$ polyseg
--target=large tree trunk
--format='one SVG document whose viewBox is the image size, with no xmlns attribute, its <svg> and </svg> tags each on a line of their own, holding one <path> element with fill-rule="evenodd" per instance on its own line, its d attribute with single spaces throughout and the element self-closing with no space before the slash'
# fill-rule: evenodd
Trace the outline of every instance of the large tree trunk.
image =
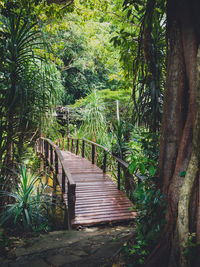
<svg viewBox="0 0 200 267">
<path fill-rule="evenodd" d="M 197 228 L 197 238 L 200 239 L 200 226 L 196 219 L 200 216 L 200 209 L 197 209 L 198 205 L 198 197 L 196 197 L 199 190 L 199 182 L 197 182 L 197 178 L 199 158 L 195 144 L 198 138 L 197 130 L 199 127 L 197 121 L 197 117 L 199 107 L 197 104 L 196 66 L 200 64 L 197 60 L 197 51 L 200 39 L 199 30 L 197 30 L 199 24 L 199 20 L 197 12 L 199 4 L 196 0 L 168 0 L 167 7 L 168 36 L 167 75 L 167 79 L 164 102 L 164 106 L 160 147 L 159 170 L 159 185 L 162 189 L 167 199 L 167 203 L 166 224 L 164 230 L 163 239 L 159 245 L 154 251 L 147 261 L 146 266 L 168 266 L 166 267 L 178 266 L 183 267 L 190 266 L 184 255 L 184 250 L 188 239 L 187 234 Z M 186 176 L 179 175 L 186 170 Z M 189 205 L 191 201 L 194 205 Z"/>
</svg>

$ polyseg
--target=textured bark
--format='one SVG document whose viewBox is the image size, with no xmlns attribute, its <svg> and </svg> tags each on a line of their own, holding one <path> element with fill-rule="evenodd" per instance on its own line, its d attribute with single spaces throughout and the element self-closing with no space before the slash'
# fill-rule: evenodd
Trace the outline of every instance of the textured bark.
<svg viewBox="0 0 200 267">
<path fill-rule="evenodd" d="M 159 171 L 159 185 L 166 196 L 167 202 L 166 224 L 163 232 L 163 236 L 161 241 L 147 261 L 145 266 L 151 267 L 156 266 L 179 267 L 189 266 L 183 255 L 184 250 L 187 238 L 187 233 L 196 227 L 197 231 L 197 237 L 199 240 L 200 228 L 197 219 L 200 213 L 200 208 L 197 210 L 197 198 L 195 194 L 200 188 L 194 188 L 194 184 L 199 185 L 196 181 L 198 169 L 197 168 L 199 161 L 197 154 L 199 148 L 194 151 L 194 143 L 196 139 L 200 140 L 199 136 L 195 138 L 195 132 L 199 126 L 200 122 L 195 124 L 195 119 L 198 120 L 197 103 L 196 69 L 197 61 L 197 50 L 200 40 L 200 31 L 198 28 L 200 20 L 196 10 L 199 6 L 198 1 L 194 0 L 189 1 L 185 0 L 167 0 L 168 43 L 167 68 L 167 79 L 164 100 L 164 106 L 160 146 Z M 183 171 L 187 171 L 187 175 L 183 177 L 179 174 Z M 191 200 L 194 206 L 191 212 L 189 209 Z M 179 217 L 177 224 L 178 208 L 179 204 Z M 182 256 L 180 257 L 180 251 Z"/>
<path fill-rule="evenodd" d="M 200 183 L 200 176 L 199 174 L 198 181 L 198 200 L 197 204 L 198 202 L 197 211 L 197 223 L 196 227 L 197 239 L 198 243 L 200 240 L 200 185 L 199 187 Z"/>
<path fill-rule="evenodd" d="M 192 190 L 196 177 L 198 170 L 198 162 L 199 160 L 197 155 L 195 151 L 193 151 L 191 157 L 187 170 L 187 173 L 180 191 L 179 202 L 178 207 L 178 211 L 177 226 L 179 242 L 180 256 L 180 265 L 181 267 L 185 267 L 189 266 L 189 263 L 184 254 L 186 248 L 189 235 L 189 206 Z"/>
<path fill-rule="evenodd" d="M 183 49 L 181 39 L 181 30 L 177 22 L 175 20 L 172 25 L 172 29 L 169 34 L 169 38 L 174 41 L 169 44 L 167 68 L 167 80 L 165 93 L 164 98 L 164 105 L 162 125 L 162 132 L 160 142 L 160 147 L 159 170 L 160 170 L 159 177 L 161 177 L 160 182 L 160 186 L 162 187 L 165 194 L 167 193 L 169 184 L 173 174 L 175 167 L 178 149 L 180 142 L 185 121 L 185 114 L 187 110 L 187 103 L 184 105 L 180 105 L 186 98 L 187 100 L 186 83 L 184 66 Z"/>
<path fill-rule="evenodd" d="M 200 160 L 199 155 L 199 150 L 200 130 L 200 48 L 198 51 L 197 60 L 198 64 L 197 65 L 196 91 L 196 101 L 197 111 L 196 118 L 194 126 L 193 141 L 192 148 L 192 152 L 186 175 L 180 192 L 178 207 L 178 217 L 177 222 L 179 239 L 180 255 L 180 266 L 185 267 L 189 266 L 189 263 L 184 255 L 185 247 L 186 249 L 188 238 L 189 232 L 189 216 L 190 218 L 189 208 L 190 200 L 192 196 L 192 191 L 196 178 L 198 172 L 199 160 Z"/>
</svg>

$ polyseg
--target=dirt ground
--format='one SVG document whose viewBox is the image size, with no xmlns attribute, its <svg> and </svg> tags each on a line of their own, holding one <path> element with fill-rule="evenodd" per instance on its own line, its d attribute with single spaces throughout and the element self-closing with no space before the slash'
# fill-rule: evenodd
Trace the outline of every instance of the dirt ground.
<svg viewBox="0 0 200 267">
<path fill-rule="evenodd" d="M 6 255 L 0 256 L 0 266 L 3 267 L 78 267 L 84 267 L 103 266 L 107 267 L 112 266 L 118 267 L 119 266 L 126 266 L 125 262 L 118 257 L 122 250 L 123 245 L 134 235 L 134 227 L 131 225 L 119 225 L 117 226 L 112 226 L 86 227 L 77 230 L 65 231 L 56 231 L 40 235 L 37 237 L 26 238 L 25 240 L 15 240 L 13 245 Z"/>
</svg>

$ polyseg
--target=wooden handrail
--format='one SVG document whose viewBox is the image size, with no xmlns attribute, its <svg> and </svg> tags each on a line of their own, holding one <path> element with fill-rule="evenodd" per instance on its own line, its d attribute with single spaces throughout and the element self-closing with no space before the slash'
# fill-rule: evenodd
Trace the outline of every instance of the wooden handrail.
<svg viewBox="0 0 200 267">
<path fill-rule="evenodd" d="M 96 163 L 95 162 L 95 154 L 96 152 L 95 147 L 101 148 L 104 152 L 103 171 L 106 172 L 106 168 L 107 154 L 109 154 L 117 161 L 118 165 L 117 170 L 118 184 L 118 188 L 120 191 L 120 172 L 121 166 L 126 169 L 128 168 L 129 164 L 124 161 L 115 155 L 107 148 L 101 145 L 89 140 L 84 138 L 68 137 L 66 138 L 62 138 L 57 140 L 57 142 L 60 146 L 60 150 L 61 148 L 61 140 L 63 141 L 62 143 L 64 144 L 64 140 L 67 140 L 67 149 L 70 150 L 70 140 L 72 141 L 71 146 L 71 152 L 74 152 L 74 142 L 76 139 L 76 154 L 78 154 L 80 141 L 82 141 L 82 157 L 86 156 L 85 155 L 85 143 L 87 143 L 91 145 L 92 149 L 92 164 Z"/>
<path fill-rule="evenodd" d="M 118 162 L 126 168 L 128 168 L 129 164 L 125 162 L 125 161 L 120 158 L 116 156 L 111 152 L 110 153 L 109 149 L 99 144 L 84 138 L 68 137 L 69 138 L 64 138 L 58 139 L 58 143 L 60 139 L 64 140 L 63 139 L 67 140 L 68 139 L 75 140 L 84 141 L 92 145 L 96 145 L 95 146 L 100 148 L 105 151 L 109 154 L 116 159 L 117 163 Z"/>
<path fill-rule="evenodd" d="M 59 159 L 64 170 L 66 176 L 70 184 L 70 185 L 74 185 L 75 183 L 75 182 L 72 177 L 70 171 L 69 173 L 69 169 L 66 166 L 66 164 L 64 168 L 64 159 L 60 150 L 59 147 L 54 144 L 50 139 L 41 137 L 40 139 L 48 142 L 53 149 L 56 153 Z"/>
<path fill-rule="evenodd" d="M 72 177 L 70 172 L 66 165 L 66 162 L 65 162 L 61 152 L 60 148 L 51 141 L 50 139 L 41 137 L 38 140 L 39 144 L 37 146 L 38 149 L 41 154 L 45 157 L 45 161 L 47 166 L 50 165 L 53 169 L 53 165 L 55 165 L 54 170 L 55 168 L 55 175 L 57 176 L 59 172 L 59 168 L 58 163 L 60 161 L 62 173 L 61 171 L 62 176 L 61 183 L 62 193 L 65 194 L 66 186 L 66 178 L 67 180 L 67 186 L 68 190 L 67 194 L 68 198 L 68 205 L 67 205 L 69 217 L 68 220 L 69 224 L 68 227 L 71 227 L 71 222 L 75 217 L 75 211 L 76 191 L 76 184 Z M 61 146 L 61 144 L 60 139 L 57 143 Z M 64 139 L 62 145 L 64 150 Z M 53 155 L 53 150 L 54 152 L 54 158 Z"/>
</svg>

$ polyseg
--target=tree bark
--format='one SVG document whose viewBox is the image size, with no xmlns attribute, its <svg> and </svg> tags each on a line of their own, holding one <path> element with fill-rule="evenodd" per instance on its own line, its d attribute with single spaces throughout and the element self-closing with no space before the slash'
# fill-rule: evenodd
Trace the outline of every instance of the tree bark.
<svg viewBox="0 0 200 267">
<path fill-rule="evenodd" d="M 196 76 L 196 66 L 199 66 L 200 56 L 197 57 L 197 50 L 200 40 L 200 31 L 197 26 L 200 21 L 196 11 L 199 6 L 198 1 L 194 0 L 189 1 L 185 0 L 167 0 L 168 49 L 167 60 L 167 78 L 164 99 L 164 105 L 160 146 L 159 169 L 159 185 L 166 197 L 167 203 L 166 224 L 163 230 L 163 238 L 148 259 L 145 266 L 182 267 L 189 266 L 189 263 L 185 257 L 184 252 L 187 245 L 188 235 L 191 230 L 196 228 L 197 234 L 197 239 L 199 239 L 200 227 L 197 221 L 200 212 L 197 201 L 199 199 L 193 195 L 200 190 L 194 187 L 195 182 L 199 187 L 199 183 L 196 183 L 198 175 L 199 153 L 198 142 L 200 138 L 199 134 L 200 130 L 199 108 L 197 91 L 199 80 Z M 192 199 L 195 206 L 192 211 L 189 209 Z M 186 176 L 180 175 L 183 171 L 186 171 Z"/>
</svg>

